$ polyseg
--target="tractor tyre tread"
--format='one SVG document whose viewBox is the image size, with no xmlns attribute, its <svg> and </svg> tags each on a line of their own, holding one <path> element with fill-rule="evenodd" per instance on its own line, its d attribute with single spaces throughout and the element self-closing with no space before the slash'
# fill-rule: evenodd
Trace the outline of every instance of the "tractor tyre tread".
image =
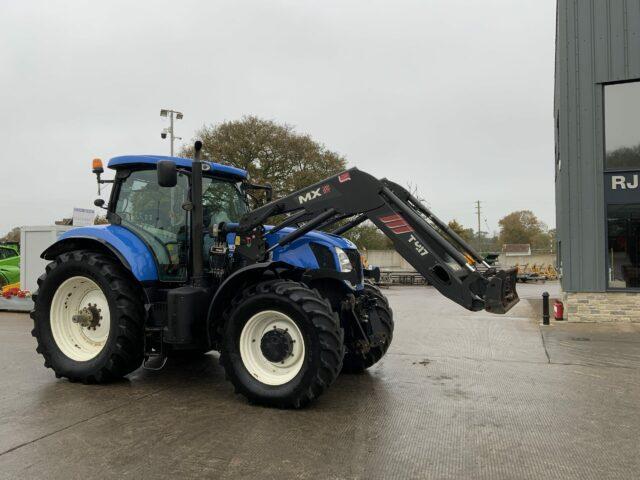
<svg viewBox="0 0 640 480">
<path fill-rule="evenodd" d="M 347 351 L 344 358 L 342 372 L 345 373 L 361 373 L 381 360 L 386 353 L 392 341 L 394 328 L 393 312 L 388 302 L 387 298 L 383 295 L 378 287 L 365 282 L 364 292 L 371 297 L 375 298 L 377 302 L 376 306 L 380 320 L 387 332 L 388 341 L 381 345 L 372 348 L 366 353 L 351 352 Z"/>
<path fill-rule="evenodd" d="M 221 351 L 220 362 L 225 371 L 225 377 L 233 384 L 235 392 L 243 395 L 252 403 L 281 408 L 302 408 L 318 397 L 333 383 L 340 373 L 344 356 L 344 332 L 340 325 L 338 316 L 332 309 L 330 303 L 315 290 L 300 282 L 279 279 L 262 282 L 248 287 L 235 297 L 223 315 L 224 323 L 224 337 Z M 249 320 L 235 318 L 239 308 L 256 298 L 264 297 L 265 301 L 276 296 L 289 302 L 309 323 L 315 333 L 319 347 L 318 364 L 311 364 L 307 357 L 301 371 L 290 383 L 297 382 L 294 388 L 289 388 L 287 394 L 282 396 L 266 395 L 253 385 L 248 384 L 238 370 L 243 368 L 237 345 L 239 340 L 233 332 L 232 324 L 241 320 Z M 306 354 L 313 349 L 313 345 L 308 345 Z"/>
</svg>

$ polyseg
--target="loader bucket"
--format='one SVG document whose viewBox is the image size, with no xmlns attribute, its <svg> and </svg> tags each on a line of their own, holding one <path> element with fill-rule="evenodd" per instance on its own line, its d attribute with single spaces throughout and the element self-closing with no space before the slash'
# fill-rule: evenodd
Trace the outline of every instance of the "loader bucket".
<svg viewBox="0 0 640 480">
<path fill-rule="evenodd" d="M 517 273 L 517 268 L 514 267 L 509 269 L 497 271 L 495 275 L 491 277 L 485 293 L 485 310 L 490 313 L 501 314 L 505 313 L 518 303 L 519 299 L 516 289 Z"/>
</svg>

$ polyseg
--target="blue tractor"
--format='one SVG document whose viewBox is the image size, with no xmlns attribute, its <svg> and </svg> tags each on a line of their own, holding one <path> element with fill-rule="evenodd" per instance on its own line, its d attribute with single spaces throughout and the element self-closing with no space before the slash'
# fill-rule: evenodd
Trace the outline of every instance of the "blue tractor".
<svg viewBox="0 0 640 480">
<path fill-rule="evenodd" d="M 272 200 L 270 186 L 252 184 L 244 170 L 199 159 L 202 144 L 196 141 L 194 159 L 153 156 L 125 156 L 113 158 L 107 166 L 115 171 L 114 179 L 104 180 L 101 161 L 92 165 L 99 184 L 113 184 L 108 204 L 98 198 L 96 206 L 106 208 L 109 224 L 71 229 L 41 255 L 50 262 L 39 280 L 32 315 L 38 352 L 57 376 L 85 383 L 104 383 L 124 376 L 141 366 L 159 369 L 168 357 L 217 350 L 227 377 L 238 391 L 252 402 L 283 408 L 303 407 L 323 393 L 341 372 L 360 372 L 380 361 L 390 345 L 394 327 L 392 311 L 385 296 L 368 279 L 355 244 L 339 235 L 367 220 L 375 223 L 393 242 L 396 249 L 441 293 L 468 309 L 504 313 L 518 301 L 514 270 L 496 270 L 404 188 L 353 168 L 284 197 Z M 261 206 L 250 210 L 251 199 Z"/>
</svg>

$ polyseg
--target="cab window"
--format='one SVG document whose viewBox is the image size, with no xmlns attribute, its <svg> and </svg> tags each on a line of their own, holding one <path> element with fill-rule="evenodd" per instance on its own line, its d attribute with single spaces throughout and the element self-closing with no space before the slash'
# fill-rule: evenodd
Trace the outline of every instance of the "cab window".
<svg viewBox="0 0 640 480">
<path fill-rule="evenodd" d="M 159 276 L 161 281 L 183 281 L 187 279 L 188 239 L 187 213 L 182 207 L 188 196 L 188 178 L 179 173 L 177 185 L 171 188 L 160 187 L 157 182 L 157 175 L 155 170 L 132 171 L 127 178 L 121 181 L 115 212 L 121 219 L 121 224 L 138 234 L 151 248 L 156 258 L 159 269 Z"/>
<path fill-rule="evenodd" d="M 223 222 L 238 222 L 240 219 L 248 210 L 244 195 L 240 189 L 239 184 L 228 181 L 224 181 L 208 177 L 203 177 L 203 224 L 205 231 L 203 246 L 203 255 L 205 271 L 210 271 L 209 258 L 210 247 L 214 244 L 215 239 L 211 234 L 213 227 Z"/>
</svg>

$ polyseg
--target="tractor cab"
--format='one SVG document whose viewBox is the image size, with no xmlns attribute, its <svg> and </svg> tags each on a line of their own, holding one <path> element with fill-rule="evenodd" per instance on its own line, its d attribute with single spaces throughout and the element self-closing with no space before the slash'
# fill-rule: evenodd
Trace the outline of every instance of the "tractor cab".
<svg viewBox="0 0 640 480">
<path fill-rule="evenodd" d="M 189 195 L 192 188 L 191 160 L 175 157 L 137 156 L 124 156 L 111 159 L 107 167 L 116 171 L 108 208 L 108 218 L 110 222 L 131 230 L 143 240 L 152 252 L 157 262 L 159 281 L 186 282 L 189 276 L 190 228 L 190 213 L 194 207 Z M 207 255 L 214 243 L 213 228 L 223 222 L 237 222 L 249 209 L 246 191 L 247 175 L 246 171 L 232 167 L 203 161 L 201 187 L 202 193 L 203 245 L 205 252 L 203 256 L 203 268 L 206 273 L 210 268 Z M 159 176 L 171 169 L 172 180 L 162 185 Z"/>
<path fill-rule="evenodd" d="M 346 273 L 345 279 L 352 288 L 362 288 L 362 270 L 355 245 L 344 238 L 324 232 L 310 231 L 288 245 L 280 244 L 280 240 L 293 231 L 291 226 L 275 229 L 268 225 L 261 226 L 264 235 L 257 239 L 255 235 L 241 235 L 233 231 L 253 207 L 271 201 L 271 186 L 250 183 L 246 170 L 210 162 L 201 162 L 199 189 L 194 188 L 193 161 L 184 158 L 152 156 L 124 156 L 111 159 L 107 167 L 116 171 L 113 181 L 101 179 L 102 171 L 94 165 L 99 183 L 113 183 L 107 210 L 108 227 L 99 227 L 118 236 L 131 234 L 149 250 L 157 271 L 152 276 L 160 283 L 194 284 L 210 287 L 220 283 L 235 270 L 260 261 L 266 254 L 266 248 L 274 247 L 268 256 L 271 260 L 284 263 L 301 271 L 321 269 Z M 63 239 L 78 234 L 76 230 L 63 235 Z M 197 226 L 200 213 L 201 227 Z M 355 261 L 352 269 L 350 259 Z"/>
</svg>

